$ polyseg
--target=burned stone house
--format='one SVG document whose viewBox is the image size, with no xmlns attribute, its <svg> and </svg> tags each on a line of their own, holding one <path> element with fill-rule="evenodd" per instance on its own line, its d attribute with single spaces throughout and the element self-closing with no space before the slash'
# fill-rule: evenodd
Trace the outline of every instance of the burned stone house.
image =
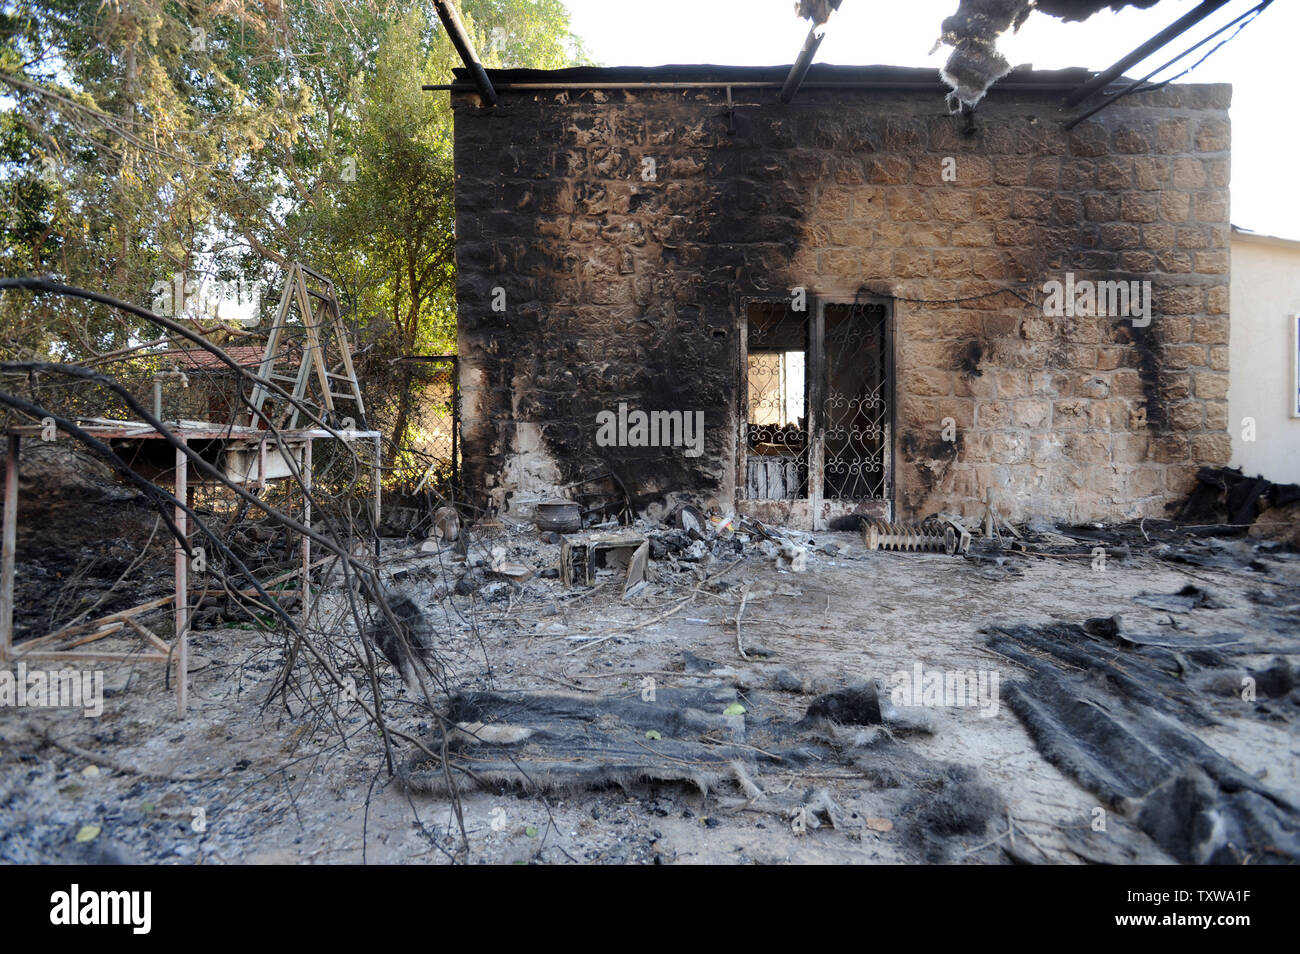
<svg viewBox="0 0 1300 954">
<path fill-rule="evenodd" d="M 910 520 L 936 511 L 979 512 L 990 488 L 1007 514 L 1099 519 L 1156 513 L 1190 488 L 1197 465 L 1227 462 L 1229 86 L 1176 85 L 1127 97 L 1067 131 L 1061 99 L 1091 73 L 1016 70 L 995 85 L 973 114 L 949 113 L 943 84 L 930 69 L 817 67 L 790 104 L 778 97 L 787 68 L 683 67 L 488 71 L 500 102 L 489 108 L 475 92 L 453 90 L 462 444 L 467 488 L 487 507 L 518 510 L 592 476 L 612 473 L 639 508 L 676 498 L 815 528 L 858 513 Z M 702 413 L 703 443 L 685 432 Z"/>
</svg>

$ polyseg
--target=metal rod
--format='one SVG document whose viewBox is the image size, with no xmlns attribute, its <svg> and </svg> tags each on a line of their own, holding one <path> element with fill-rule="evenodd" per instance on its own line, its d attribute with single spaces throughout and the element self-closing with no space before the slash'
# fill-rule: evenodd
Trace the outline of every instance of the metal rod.
<svg viewBox="0 0 1300 954">
<path fill-rule="evenodd" d="M 1203 0 L 1203 2 L 1137 48 L 1074 90 L 1065 100 L 1067 106 L 1076 106 L 1093 93 L 1109 84 L 1131 66 L 1141 61 L 1226 4 L 1230 0 Z"/>
<path fill-rule="evenodd" d="M 780 96 L 781 102 L 789 104 L 797 93 L 811 67 L 813 59 L 825 35 L 825 26 L 814 25 L 809 31 L 803 46 L 784 83 Z"/>
<path fill-rule="evenodd" d="M 188 652 L 188 557 L 180 539 L 175 542 L 175 608 L 174 612 L 176 635 L 175 661 L 176 695 L 178 718 L 185 715 L 187 704 Z M 177 502 L 175 510 L 175 522 L 184 537 L 188 538 L 188 518 L 184 506 L 187 502 L 188 492 L 188 469 L 189 459 L 184 450 L 185 440 L 182 436 L 175 451 L 175 495 Z"/>
<path fill-rule="evenodd" d="M 20 436 L 12 433 L 8 435 L 8 454 L 5 467 L 5 486 L 4 491 L 2 560 L 0 564 L 0 662 L 6 661 L 12 653 L 17 511 L 18 495 L 18 461 L 20 449 Z"/>
<path fill-rule="evenodd" d="M 373 496 L 373 517 L 377 548 L 380 534 L 380 526 L 382 499 L 382 437 L 377 433 L 374 438 L 374 460 L 372 468 Z"/>
<path fill-rule="evenodd" d="M 452 449 L 451 472 L 451 489 L 453 501 L 459 498 L 459 447 L 460 411 L 459 376 L 459 364 L 458 357 L 453 357 L 451 378 L 452 394 Z"/>
<path fill-rule="evenodd" d="M 488 106 L 497 106 L 499 100 L 490 80 L 481 64 L 457 13 L 455 5 L 447 0 L 434 0 L 434 5 L 452 43 L 472 77 L 476 88 Z"/>
<path fill-rule="evenodd" d="M 1263 0 L 1257 6 L 1246 11 L 1140 78 L 1131 82 L 1122 89 L 1089 109 L 1073 117 L 1063 124 L 1063 129 L 1068 132 L 1080 123 L 1119 100 L 1138 90 L 1154 76 L 1168 68 L 1240 22 L 1257 14 L 1268 6 L 1273 0 Z"/>
<path fill-rule="evenodd" d="M 188 389 L 189 381 L 187 374 L 173 367 L 171 371 L 159 371 L 153 377 L 154 416 L 161 421 L 163 415 L 162 408 L 162 380 L 168 378 L 179 377 L 183 388 Z M 182 416 L 178 413 L 178 419 Z"/>
<path fill-rule="evenodd" d="M 255 428 L 230 425 L 219 428 L 208 426 L 185 426 L 184 422 L 180 422 L 174 427 L 170 428 L 171 434 L 184 436 L 187 440 L 228 440 L 232 442 L 246 442 L 251 446 L 266 437 L 267 431 Z M 89 436 L 111 439 L 167 439 L 170 435 L 160 433 L 147 424 L 113 422 L 114 427 L 105 423 L 89 424 L 81 430 Z M 280 429 L 280 435 L 286 439 L 299 440 L 309 437 L 322 439 L 339 437 L 336 432 L 319 428 Z M 9 429 L 14 433 L 23 436 L 41 436 L 42 425 L 17 425 Z M 381 436 L 381 432 L 373 430 L 359 430 L 348 433 L 354 438 L 372 438 Z"/>
<path fill-rule="evenodd" d="M 303 489 L 304 507 L 303 525 L 310 530 L 312 523 L 312 500 L 311 496 L 313 461 L 313 442 L 309 437 L 304 444 L 301 471 L 301 480 Z M 303 633 L 306 631 L 310 615 L 310 600 L 311 538 L 305 534 L 302 538 L 301 569 L 302 605 L 301 612 Z"/>
<path fill-rule="evenodd" d="M 497 92 L 531 91 L 637 90 L 672 91 L 695 89 L 763 89 L 784 88 L 785 81 L 721 81 L 661 81 L 657 82 L 635 81 L 611 82 L 530 82 L 502 83 L 495 86 Z M 905 90 L 949 92 L 948 87 L 938 80 L 931 82 L 903 81 L 822 81 L 810 80 L 803 83 L 800 88 L 817 89 L 881 90 Z M 1016 90 L 1054 92 L 1077 90 L 1077 83 L 1054 82 L 1050 83 L 1028 83 L 1001 81 L 992 90 Z M 465 83 L 425 84 L 420 88 L 427 91 L 472 92 L 476 87 Z"/>
</svg>

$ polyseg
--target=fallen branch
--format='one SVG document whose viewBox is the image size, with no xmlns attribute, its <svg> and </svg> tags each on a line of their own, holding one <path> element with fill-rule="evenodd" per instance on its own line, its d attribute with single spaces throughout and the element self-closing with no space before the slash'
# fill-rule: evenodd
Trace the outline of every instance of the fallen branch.
<svg viewBox="0 0 1300 954">
<path fill-rule="evenodd" d="M 735 619 L 736 631 L 736 648 L 741 659 L 749 661 L 749 657 L 746 653 L 743 647 L 741 635 L 741 622 L 746 605 L 750 595 L 751 584 L 746 583 L 742 591 L 742 595 L 739 608 Z"/>
<path fill-rule="evenodd" d="M 220 777 L 219 775 L 174 775 L 135 768 L 104 755 L 90 752 L 70 743 L 57 739 L 47 731 L 44 736 L 46 742 L 66 753 L 109 768 L 120 773 L 175 782 L 191 782 L 210 781 Z"/>
</svg>

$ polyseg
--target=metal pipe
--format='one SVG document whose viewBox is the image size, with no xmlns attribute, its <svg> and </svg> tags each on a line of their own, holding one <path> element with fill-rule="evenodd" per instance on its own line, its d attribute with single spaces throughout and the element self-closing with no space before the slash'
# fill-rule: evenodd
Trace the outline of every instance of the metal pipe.
<svg viewBox="0 0 1300 954">
<path fill-rule="evenodd" d="M 18 478 L 19 471 L 20 435 L 11 432 L 8 436 L 8 455 L 5 462 L 3 517 L 3 530 L 0 545 L 0 663 L 6 662 L 12 653 L 15 575 L 16 571 L 16 526 L 19 489 Z"/>
<path fill-rule="evenodd" d="M 1244 12 L 1233 20 L 1228 22 L 1193 45 L 1139 79 L 1132 81 L 1122 89 L 1091 108 L 1073 117 L 1062 125 L 1064 130 L 1069 131 L 1088 118 L 1119 100 L 1138 90 L 1154 76 L 1190 54 L 1240 22 L 1256 15 L 1271 4 L 1272 0 L 1262 0 L 1257 6 Z"/>
<path fill-rule="evenodd" d="M 783 88 L 785 81 L 721 81 L 681 82 L 664 81 L 654 82 L 635 81 L 619 82 L 561 82 L 547 83 L 535 82 L 503 83 L 494 87 L 498 92 L 537 91 L 631 90 L 672 91 L 695 89 L 762 89 Z M 939 91 L 947 92 L 949 88 L 937 79 L 932 82 L 892 81 L 811 81 L 801 84 L 801 88 L 818 89 Z M 1057 92 L 1077 89 L 1076 83 L 1022 83 L 1001 81 L 992 90 L 1015 90 Z M 476 88 L 471 84 L 453 83 L 449 84 L 424 84 L 421 88 L 426 91 L 470 92 Z"/>
<path fill-rule="evenodd" d="M 1093 93 L 1109 84 L 1113 80 L 1122 75 L 1125 70 L 1144 59 L 1226 4 L 1230 0 L 1205 0 L 1193 9 L 1111 66 L 1080 86 L 1066 98 L 1066 106 L 1076 106 Z"/>
<path fill-rule="evenodd" d="M 310 530 L 312 523 L 312 497 L 313 443 L 309 436 L 305 441 L 301 473 L 302 477 L 301 481 L 304 497 L 304 510 L 303 525 Z M 302 608 L 302 625 L 304 632 L 310 620 L 311 591 L 310 582 L 311 558 L 311 536 L 302 536 L 301 566 Z M 259 476 L 265 476 L 264 468 Z"/>
<path fill-rule="evenodd" d="M 498 105 L 498 97 L 484 69 L 460 20 L 455 7 L 449 0 L 434 0 L 434 5 L 452 43 L 470 74 L 478 91 L 488 106 L 494 107 Z"/>
<path fill-rule="evenodd" d="M 452 358 L 452 437 L 451 488 L 453 501 L 459 497 L 460 490 L 459 483 L 459 441 L 460 419 L 459 370 L 459 356 Z"/>
<path fill-rule="evenodd" d="M 174 545 L 174 575 L 175 593 L 174 618 L 176 642 L 174 651 L 177 711 L 178 717 L 184 717 L 187 706 L 188 676 L 188 630 L 189 626 L 188 587 L 189 558 L 188 553 L 188 473 L 189 459 L 186 453 L 187 439 L 183 436 L 178 436 L 175 451 L 175 473 L 174 477 L 176 506 L 174 520 L 180 534 Z"/>
<path fill-rule="evenodd" d="M 372 467 L 373 499 L 373 519 L 375 555 L 379 557 L 381 532 L 380 527 L 382 499 L 382 436 L 377 433 L 374 438 L 374 459 Z"/>
<path fill-rule="evenodd" d="M 162 382 L 164 378 L 179 377 L 183 388 L 188 389 L 189 381 L 187 374 L 174 368 L 169 371 L 158 371 L 153 377 L 154 415 L 156 419 L 162 420 Z"/>
<path fill-rule="evenodd" d="M 782 86 L 783 82 L 771 81 L 701 81 L 697 82 L 677 81 L 663 81 L 589 82 L 576 81 L 547 83 L 536 82 L 504 83 L 495 88 L 501 91 L 572 90 L 618 89 L 669 90 L 741 88 L 774 88 Z M 423 84 L 422 91 L 468 92 L 472 87 L 464 83 L 446 84 Z M 934 84 L 919 84 L 929 88 Z"/>
<path fill-rule="evenodd" d="M 789 104 L 797 93 L 811 66 L 815 55 L 825 35 L 825 26 L 814 25 L 810 30 L 805 40 L 804 44 L 783 85 L 780 97 L 782 103 Z"/>
</svg>

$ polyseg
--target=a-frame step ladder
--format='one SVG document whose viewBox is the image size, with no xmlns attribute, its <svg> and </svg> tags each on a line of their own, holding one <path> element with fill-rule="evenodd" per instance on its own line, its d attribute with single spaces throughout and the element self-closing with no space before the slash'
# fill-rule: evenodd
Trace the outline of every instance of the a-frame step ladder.
<svg viewBox="0 0 1300 954">
<path fill-rule="evenodd" d="M 259 370 L 259 377 L 275 382 L 291 394 L 296 401 L 314 407 L 320 417 L 336 428 L 351 417 L 354 429 L 366 429 L 364 405 L 352 362 L 352 354 L 332 282 L 300 263 L 293 262 L 288 267 L 281 298 Z M 299 424 L 300 406 L 286 401 L 260 382 L 253 388 L 251 407 L 263 412 L 280 427 L 294 430 Z M 301 350 L 296 370 L 290 373 L 276 367 L 282 346 L 288 343 L 285 330 L 298 331 L 302 331 Z M 290 314 L 296 304 L 302 326 L 289 325 Z M 259 427 L 260 416 L 255 411 L 251 413 L 251 426 Z M 341 408 L 337 402 L 349 402 L 355 405 L 355 417 L 346 406 Z M 309 390 L 313 370 L 317 388 Z M 331 350 L 337 353 L 337 359 L 332 363 Z"/>
</svg>

